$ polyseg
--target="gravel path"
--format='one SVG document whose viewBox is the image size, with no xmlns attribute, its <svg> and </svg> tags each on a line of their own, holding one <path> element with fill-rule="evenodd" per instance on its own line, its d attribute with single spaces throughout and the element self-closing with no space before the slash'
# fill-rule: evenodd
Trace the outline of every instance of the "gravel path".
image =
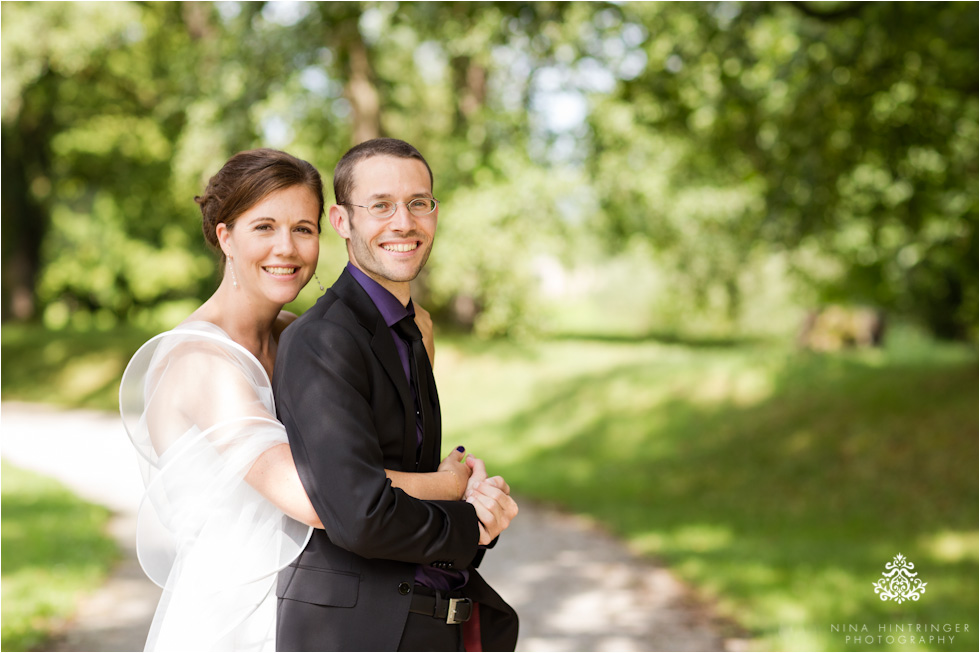
<svg viewBox="0 0 980 653">
<path fill-rule="evenodd" d="M 521 514 L 480 567 L 484 576 L 515 608 L 522 618 L 518 651 L 583 651 L 728 650 L 742 648 L 741 642 L 722 638 L 723 626 L 667 570 L 635 557 L 620 543 L 587 521 L 520 500 Z M 141 651 L 160 590 L 144 576 L 136 560 L 134 547 L 135 513 L 143 487 L 121 422 L 115 414 L 78 410 L 65 411 L 44 406 L 4 402 L 0 411 L 3 459 L 57 478 L 83 497 L 111 508 L 116 513 L 110 528 L 126 554 L 105 585 L 87 597 L 51 647 L 58 651 Z"/>
</svg>

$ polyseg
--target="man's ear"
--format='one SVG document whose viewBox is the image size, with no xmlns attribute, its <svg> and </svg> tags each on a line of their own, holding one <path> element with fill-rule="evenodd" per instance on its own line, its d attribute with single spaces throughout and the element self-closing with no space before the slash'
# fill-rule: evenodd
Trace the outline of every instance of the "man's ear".
<svg viewBox="0 0 980 653">
<path fill-rule="evenodd" d="M 231 231 L 226 224 L 222 222 L 217 224 L 215 230 L 216 235 L 220 248 L 226 257 L 231 257 L 231 247 L 229 241 L 231 237 Z"/>
<path fill-rule="evenodd" d="M 334 230 L 345 240 L 349 240 L 350 236 L 350 226 L 349 224 L 350 218 L 346 208 L 340 205 L 335 204 L 330 207 L 328 214 L 329 221 Z"/>
</svg>

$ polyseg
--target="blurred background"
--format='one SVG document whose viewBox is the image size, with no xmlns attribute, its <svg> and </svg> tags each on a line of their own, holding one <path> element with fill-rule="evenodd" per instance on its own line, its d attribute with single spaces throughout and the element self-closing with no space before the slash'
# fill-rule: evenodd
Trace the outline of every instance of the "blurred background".
<svg viewBox="0 0 980 653">
<path fill-rule="evenodd" d="M 978 602 L 978 23 L 976 3 L 232 2 L 2 3 L 2 399 L 114 411 L 121 370 L 142 341 L 179 322 L 217 287 L 218 264 L 203 242 L 195 196 L 232 153 L 261 145 L 284 149 L 315 164 L 328 181 L 339 157 L 354 144 L 381 135 L 409 140 L 429 159 L 441 205 L 436 249 L 412 293 L 434 316 L 447 445 L 463 442 L 509 480 L 517 495 L 593 517 L 640 554 L 663 562 L 761 649 L 842 649 L 831 624 L 970 623 L 951 648 L 976 651 Z M 26 523 L 70 498 L 6 465 L 3 478 L 3 650 L 39 646 L 58 612 L 23 579 L 56 564 L 87 569 L 78 588 L 91 587 L 112 561 L 112 547 L 93 544 L 77 562 L 54 561 L 37 543 L 52 535 Z M 919 601 L 882 601 L 871 587 L 899 552 L 916 564 L 929 588 Z M 328 286 L 347 262 L 341 240 L 327 227 L 321 238 L 320 279 Z M 951 650 L 948 643 L 881 643 L 865 650 Z M 320 295 L 314 282 L 290 308 L 301 313 Z M 98 534 L 103 513 L 93 507 L 84 527 Z"/>
</svg>

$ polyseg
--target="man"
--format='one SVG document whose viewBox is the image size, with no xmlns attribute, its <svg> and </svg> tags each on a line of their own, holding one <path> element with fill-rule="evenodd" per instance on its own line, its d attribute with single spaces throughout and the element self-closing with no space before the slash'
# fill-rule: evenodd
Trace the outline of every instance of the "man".
<svg viewBox="0 0 980 653">
<path fill-rule="evenodd" d="M 396 139 L 375 139 L 352 148 L 336 166 L 334 184 L 337 203 L 329 209 L 330 224 L 347 243 L 349 265 L 324 296 L 285 331 L 279 344 L 274 387 L 279 418 L 284 422 L 301 480 L 325 528 L 315 532 L 303 554 L 280 574 L 278 589 L 277 648 L 281 650 L 464 650 L 514 650 L 517 636 L 517 615 L 482 579 L 474 567 L 518 510 L 503 479 L 478 484 L 467 501 L 420 501 L 391 486 L 383 470 L 430 472 L 437 468 L 441 443 L 439 403 L 428 360 L 420 352 L 409 286 L 427 260 L 435 235 L 438 211 L 430 168 L 416 148 Z"/>
</svg>

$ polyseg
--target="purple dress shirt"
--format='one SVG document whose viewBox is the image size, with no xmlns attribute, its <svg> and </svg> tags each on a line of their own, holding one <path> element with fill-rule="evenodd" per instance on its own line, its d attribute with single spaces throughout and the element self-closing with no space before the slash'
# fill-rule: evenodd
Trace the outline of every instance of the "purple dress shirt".
<svg viewBox="0 0 980 653">
<path fill-rule="evenodd" d="M 413 401 L 417 401 L 416 390 L 411 383 L 409 356 L 410 352 L 409 346 L 392 327 L 403 318 L 415 315 L 414 305 L 410 299 L 407 307 L 402 305 L 400 301 L 385 288 L 351 263 L 347 263 L 347 270 L 364 290 L 378 309 L 386 323 L 393 339 L 406 377 L 411 387 Z M 466 572 L 442 570 L 418 564 L 415 574 L 415 581 L 419 584 L 433 589 L 446 591 L 463 587 L 467 580 Z M 416 446 L 420 448 L 423 438 L 422 416 L 417 413 L 416 428 L 417 439 Z"/>
</svg>

